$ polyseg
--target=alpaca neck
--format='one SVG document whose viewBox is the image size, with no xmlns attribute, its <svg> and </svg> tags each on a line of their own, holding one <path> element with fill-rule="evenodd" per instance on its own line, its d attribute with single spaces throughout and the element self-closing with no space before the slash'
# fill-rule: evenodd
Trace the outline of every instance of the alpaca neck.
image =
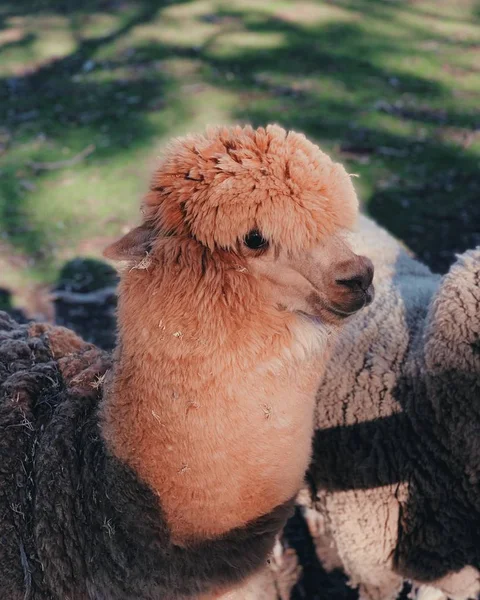
<svg viewBox="0 0 480 600">
<path fill-rule="evenodd" d="M 234 528 L 242 526 L 289 500 L 300 489 L 310 456 L 315 393 L 325 362 L 327 332 L 295 315 L 269 311 L 256 306 L 239 320 L 237 311 L 231 311 L 233 322 L 225 321 L 218 327 L 219 312 L 211 309 L 200 324 L 188 315 L 197 308 L 188 297 L 181 310 L 168 314 L 167 306 L 162 307 L 163 320 L 159 321 L 148 301 L 130 303 L 126 285 L 119 309 L 120 341 L 113 376 L 103 405 L 103 433 L 112 452 L 130 465 L 157 494 L 174 541 L 183 543 L 216 537 Z M 263 318 L 252 318 L 257 310 Z M 174 317 L 182 314 L 182 324 Z"/>
</svg>

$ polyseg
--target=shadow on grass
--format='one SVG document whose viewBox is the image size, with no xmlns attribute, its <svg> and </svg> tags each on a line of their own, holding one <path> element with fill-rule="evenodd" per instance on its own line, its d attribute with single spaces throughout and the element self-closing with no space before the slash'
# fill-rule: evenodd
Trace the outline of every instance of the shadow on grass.
<svg viewBox="0 0 480 600">
<path fill-rule="evenodd" d="M 480 126 L 478 113 L 461 110 L 450 89 L 423 76 L 415 76 L 403 70 L 385 67 L 386 57 L 404 54 L 407 61 L 411 53 L 410 44 L 418 40 L 421 31 L 404 26 L 403 42 L 374 31 L 366 33 L 359 22 L 328 23 L 319 27 L 300 27 L 295 23 L 262 13 L 231 11 L 223 14 L 239 19 L 243 30 L 260 35 L 282 33 L 284 42 L 279 48 L 265 50 L 251 49 L 227 50 L 223 56 L 206 45 L 200 56 L 213 67 L 213 81 L 218 85 L 225 85 L 252 101 L 238 104 L 237 117 L 259 125 L 274 120 L 337 148 L 341 159 L 367 179 L 381 174 L 382 182 L 371 181 L 373 192 L 368 201 L 368 211 L 408 245 L 436 271 L 445 271 L 456 253 L 480 243 L 480 181 L 478 175 L 478 155 L 468 150 L 468 144 L 457 143 L 448 136 L 463 136 L 461 142 L 477 132 Z M 408 10 L 404 7 L 392 8 L 391 2 L 368 2 L 368 9 L 395 18 L 395 10 Z M 334 4 L 358 10 L 367 9 L 364 0 L 339 1 Z M 397 122 L 399 131 L 382 123 L 381 116 Z M 316 86 L 301 85 L 305 79 L 315 79 Z M 433 39 L 434 34 L 424 31 L 424 39 Z M 335 99 L 338 87 L 342 91 Z"/>
<path fill-rule="evenodd" d="M 175 110 L 182 116 L 181 78 L 168 76 L 156 65 L 166 58 L 194 58 L 203 81 L 218 89 L 230 91 L 238 98 L 234 118 L 260 125 L 273 121 L 306 133 L 337 154 L 368 186 L 368 211 L 407 244 L 435 270 L 445 271 L 455 253 L 480 243 L 480 217 L 478 155 L 469 146 L 479 127 L 478 115 L 466 109 L 460 92 L 427 73 L 429 66 L 411 70 L 402 64 L 431 59 L 431 52 L 421 48 L 423 43 L 470 48 L 471 42 L 430 29 L 424 18 L 436 19 L 425 6 L 373 0 L 338 0 L 310 5 L 336 11 L 328 19 L 310 22 L 308 13 L 303 23 L 288 15 L 283 4 L 272 13 L 267 1 L 246 9 L 221 8 L 197 18 L 222 26 L 200 46 L 130 40 L 131 46 L 102 61 L 97 52 L 127 36 L 135 26 L 156 21 L 161 28 L 161 8 L 178 2 L 140 0 L 128 5 L 109 0 L 79 3 L 72 0 L 21 0 L 1 4 L 0 23 L 5 27 L 12 16 L 27 16 L 41 11 L 68 19 L 77 44 L 69 55 L 37 64 L 17 75 L 0 79 L 0 104 L 10 139 L 29 145 L 28 156 L 14 153 L 3 168 L 0 189 L 0 222 L 10 244 L 34 257 L 45 258 L 53 254 L 48 230 L 29 222 L 25 205 L 28 187 L 49 173 L 32 172 L 28 162 L 49 160 L 48 148 L 35 149 L 36 140 L 43 136 L 61 144 L 74 145 L 76 153 L 95 141 L 96 151 L 87 161 L 108 159 L 134 147 L 145 146 L 152 137 L 168 133 L 168 123 L 153 129 L 148 120 L 148 113 L 164 111 L 166 93 L 175 98 Z M 104 36 L 82 38 L 78 24 L 96 11 L 122 16 L 116 29 Z M 252 45 L 235 43 L 235 36 L 254 38 Z M 31 37 L 10 43 L 32 44 Z M 274 39 L 269 47 L 262 42 Z"/>
<path fill-rule="evenodd" d="M 30 221 L 25 205 L 29 192 L 34 191 L 39 181 L 51 173 L 49 160 L 58 163 L 58 151 L 53 153 L 49 146 L 69 145 L 78 153 L 91 145 L 95 150 L 91 158 L 84 160 L 104 161 L 129 149 L 143 146 L 153 137 L 165 133 L 148 123 L 146 116 L 163 104 L 166 91 L 172 89 L 173 81 L 157 70 L 130 70 L 131 54 L 127 51 L 120 55 L 113 71 L 110 62 L 95 61 L 95 55 L 100 49 L 121 39 L 138 25 L 150 22 L 167 2 L 138 0 L 125 16 L 118 27 L 106 35 L 83 39 L 76 34 L 76 48 L 71 53 L 59 58 L 53 58 L 23 67 L 21 74 L 0 78 L 0 111 L 4 118 L 2 124 L 5 139 L 4 148 L 6 158 L 0 178 L 0 229 L 2 237 L 17 250 L 28 255 L 32 260 L 47 263 L 55 249 L 51 242 L 51 232 Z M 115 10 L 116 2 L 35 1 L 19 0 L 3 4 L 0 10 L 0 23 L 7 27 L 8 20 L 20 16 L 37 15 L 43 11 L 50 17 L 63 15 L 69 18 L 72 30 L 76 31 L 78 19 L 94 10 Z M 34 41 L 34 35 L 29 35 L 10 44 L 29 45 Z M 16 154 L 13 149 L 23 143 L 28 150 Z M 8 41 L 1 50 L 10 47 Z M 165 48 L 164 57 L 170 53 Z M 181 113 L 181 102 L 177 109 Z"/>
<path fill-rule="evenodd" d="M 408 14 L 422 18 L 429 17 L 437 21 L 443 21 L 461 23 L 472 25 L 474 20 L 479 20 L 480 16 L 475 8 L 472 11 L 467 18 L 462 17 L 455 8 L 455 3 L 451 2 L 451 13 L 448 17 L 442 12 L 433 12 L 431 3 L 428 8 L 421 6 L 421 2 L 417 3 L 413 2 L 393 2 L 390 0 L 334 0 L 333 4 L 356 11 L 367 11 L 374 14 L 378 17 L 388 19 L 392 18 L 394 19 L 400 14 Z M 420 26 L 420 30 L 426 33 L 425 29 Z M 429 31 L 429 38 L 433 32 Z M 455 43 L 452 39 L 450 43 Z"/>
</svg>

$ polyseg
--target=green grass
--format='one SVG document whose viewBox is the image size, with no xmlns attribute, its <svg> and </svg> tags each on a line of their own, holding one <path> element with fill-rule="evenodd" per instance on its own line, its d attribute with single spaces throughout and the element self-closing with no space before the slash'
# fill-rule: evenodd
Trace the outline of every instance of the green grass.
<svg viewBox="0 0 480 600">
<path fill-rule="evenodd" d="M 77 255 L 98 255 L 107 242 L 137 220 L 139 199 L 145 190 L 158 153 L 171 136 L 202 129 L 206 124 L 248 122 L 258 125 L 273 121 L 306 133 L 360 176 L 356 186 L 368 211 L 397 235 L 434 268 L 445 271 L 455 252 L 480 243 L 479 119 L 480 91 L 480 3 L 473 0 L 339 0 L 321 1 L 227 0 L 201 0 L 180 2 L 88 0 L 3 0 L 0 11 L 0 285 L 12 288 L 22 303 L 34 287 L 52 282 L 65 261 Z M 43 169 L 41 163 L 54 163 L 55 168 Z M 82 158 L 83 150 L 94 150 Z"/>
</svg>

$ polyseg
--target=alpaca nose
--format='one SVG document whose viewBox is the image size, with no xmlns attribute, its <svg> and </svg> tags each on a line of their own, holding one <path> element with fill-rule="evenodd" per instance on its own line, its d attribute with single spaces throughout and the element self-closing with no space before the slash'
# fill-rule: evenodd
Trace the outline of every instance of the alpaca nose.
<svg viewBox="0 0 480 600">
<path fill-rule="evenodd" d="M 373 263 L 367 257 L 357 256 L 354 264 L 349 272 L 336 279 L 336 284 L 340 286 L 347 292 L 357 295 L 363 295 L 366 299 L 366 304 L 370 304 L 373 300 L 374 292 L 372 282 L 373 282 L 374 270 Z"/>
<path fill-rule="evenodd" d="M 362 291 L 366 292 L 371 285 L 373 280 L 374 269 L 371 260 L 365 257 L 359 257 L 362 263 L 359 269 L 346 277 L 340 279 L 336 279 L 336 284 L 347 287 L 350 291 Z"/>
</svg>

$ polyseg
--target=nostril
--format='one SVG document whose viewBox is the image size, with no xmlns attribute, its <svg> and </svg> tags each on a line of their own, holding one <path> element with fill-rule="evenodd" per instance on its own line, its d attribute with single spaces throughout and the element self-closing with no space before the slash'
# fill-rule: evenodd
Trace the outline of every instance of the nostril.
<svg viewBox="0 0 480 600">
<path fill-rule="evenodd" d="M 353 291 L 359 291 L 363 289 L 363 278 L 360 276 L 356 276 L 351 278 L 345 279 L 337 279 L 336 282 L 339 285 L 344 286 Z"/>
<path fill-rule="evenodd" d="M 336 282 L 339 285 L 344 286 L 353 291 L 362 291 L 366 292 L 372 284 L 374 271 L 372 265 L 368 264 L 364 270 L 360 273 L 358 273 L 350 277 L 346 278 L 337 279 Z"/>
</svg>

